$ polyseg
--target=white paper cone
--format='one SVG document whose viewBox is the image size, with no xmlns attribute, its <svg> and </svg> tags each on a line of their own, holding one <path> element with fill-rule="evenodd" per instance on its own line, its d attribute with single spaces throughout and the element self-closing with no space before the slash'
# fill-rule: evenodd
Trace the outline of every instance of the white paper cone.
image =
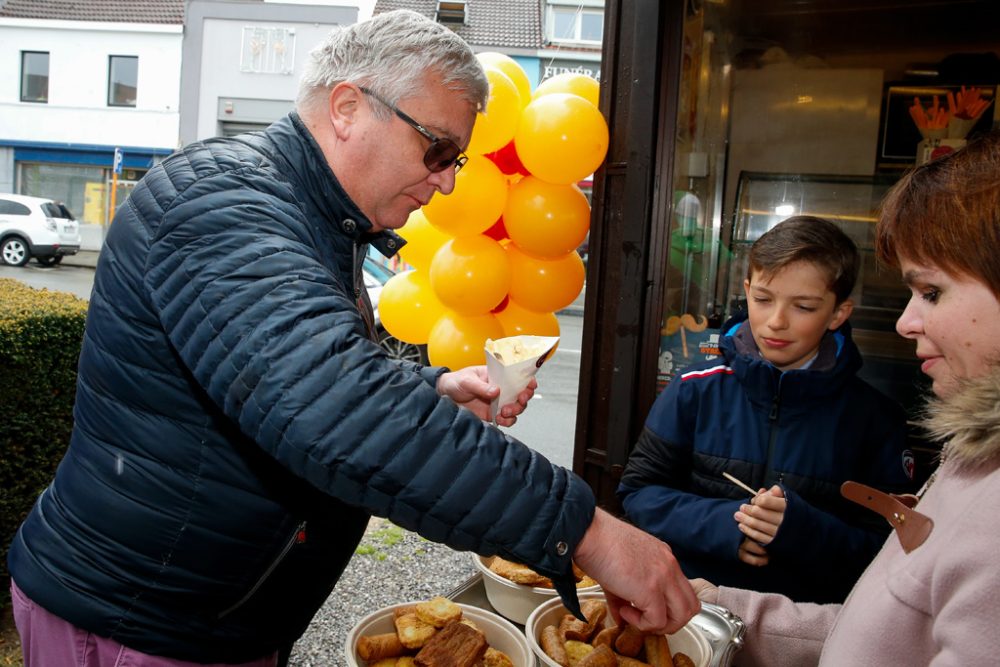
<svg viewBox="0 0 1000 667">
<path fill-rule="evenodd" d="M 559 341 L 559 337 L 515 336 L 497 340 L 487 339 L 484 349 L 489 380 L 500 387 L 500 394 L 491 404 L 491 418 L 495 423 L 501 407 L 515 400 L 519 393 L 524 390 L 546 360 Z"/>
</svg>

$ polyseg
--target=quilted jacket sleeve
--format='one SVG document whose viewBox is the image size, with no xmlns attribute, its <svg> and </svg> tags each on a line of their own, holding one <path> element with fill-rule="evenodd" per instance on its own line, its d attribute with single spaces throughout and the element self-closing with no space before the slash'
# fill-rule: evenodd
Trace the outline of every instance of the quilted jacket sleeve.
<svg viewBox="0 0 1000 667">
<path fill-rule="evenodd" d="M 145 286 L 178 357 L 200 387 L 247 436 L 294 473 L 329 494 L 456 549 L 500 554 L 527 562 L 549 576 L 560 577 L 570 572 L 570 556 L 593 518 L 594 495 L 582 480 L 476 418 L 473 414 L 442 398 L 417 374 L 389 360 L 367 338 L 350 293 L 322 263 L 310 238 L 315 222 L 304 219 L 290 188 L 278 181 L 238 170 L 201 178 L 182 189 L 164 213 L 151 245 L 145 272 Z M 556 548 L 563 541 L 571 550 Z"/>
<path fill-rule="evenodd" d="M 693 420 L 697 410 L 697 401 L 682 388 L 682 382 L 675 380 L 657 397 L 638 442 L 627 463 L 618 492 L 629 519 L 639 527 L 689 554 L 701 554 L 735 561 L 742 537 L 732 517 L 742 502 L 738 500 L 708 498 L 688 491 L 692 468 L 692 446 Z"/>
</svg>

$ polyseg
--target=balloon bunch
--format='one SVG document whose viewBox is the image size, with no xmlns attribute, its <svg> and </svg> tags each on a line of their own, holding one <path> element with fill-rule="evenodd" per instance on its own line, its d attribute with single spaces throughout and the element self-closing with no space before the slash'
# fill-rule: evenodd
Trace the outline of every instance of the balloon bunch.
<svg viewBox="0 0 1000 667">
<path fill-rule="evenodd" d="M 576 183 L 593 172 L 604 159 L 608 144 L 608 127 L 597 107 L 598 83 L 582 74 L 562 74 L 541 83 L 532 94 L 526 72 L 509 56 L 491 52 L 478 55 L 491 87 L 487 106 L 477 117 L 468 149 L 469 161 L 457 175 L 455 189 L 449 196 L 437 195 L 423 208 L 414 212 L 399 233 L 408 241 L 399 254 L 414 269 L 396 275 L 385 284 L 378 304 L 383 325 L 390 334 L 408 343 L 427 344 L 430 363 L 456 369 L 483 363 L 485 339 L 517 335 L 559 336 L 559 326 L 554 312 L 570 305 L 584 287 L 584 264 L 576 251 L 589 230 L 590 205 Z"/>
</svg>

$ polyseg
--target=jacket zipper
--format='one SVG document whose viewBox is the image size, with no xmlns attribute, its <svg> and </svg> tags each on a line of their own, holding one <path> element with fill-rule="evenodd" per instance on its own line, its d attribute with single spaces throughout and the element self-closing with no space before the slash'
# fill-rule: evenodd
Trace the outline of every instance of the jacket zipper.
<svg viewBox="0 0 1000 667">
<path fill-rule="evenodd" d="M 769 438 L 767 460 L 763 482 L 763 486 L 769 488 L 772 483 L 770 481 L 774 475 L 773 462 L 775 455 L 776 442 L 778 435 L 778 422 L 780 411 L 780 397 L 782 378 L 779 376 L 777 389 L 773 399 L 769 416 Z M 780 478 L 775 481 L 780 484 Z"/>
<path fill-rule="evenodd" d="M 221 620 L 245 604 L 261 587 L 282 562 L 295 545 L 305 541 L 304 535 L 307 523 L 306 521 L 302 521 L 295 529 L 291 537 L 286 543 L 276 558 L 274 559 L 255 583 L 237 602 L 218 614 L 217 619 Z"/>
</svg>

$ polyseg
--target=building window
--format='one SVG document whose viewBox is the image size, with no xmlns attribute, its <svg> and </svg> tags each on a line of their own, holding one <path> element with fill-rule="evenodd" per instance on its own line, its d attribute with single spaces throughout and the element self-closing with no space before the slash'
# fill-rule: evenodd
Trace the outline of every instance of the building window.
<svg viewBox="0 0 1000 667">
<path fill-rule="evenodd" d="M 565 6 L 551 5 L 549 9 L 549 37 L 552 42 L 567 42 L 593 44 L 597 45 L 601 44 L 603 36 L 604 14 L 603 9 L 597 8 L 590 9 L 579 6 Z"/>
<path fill-rule="evenodd" d="M 20 101 L 29 102 L 48 103 L 49 65 L 49 52 L 43 52 L 21 51 L 21 82 Z"/>
<path fill-rule="evenodd" d="M 108 100 L 108 106 L 136 107 L 137 93 L 138 56 L 119 56 L 111 55 L 109 59 Z"/>
</svg>

